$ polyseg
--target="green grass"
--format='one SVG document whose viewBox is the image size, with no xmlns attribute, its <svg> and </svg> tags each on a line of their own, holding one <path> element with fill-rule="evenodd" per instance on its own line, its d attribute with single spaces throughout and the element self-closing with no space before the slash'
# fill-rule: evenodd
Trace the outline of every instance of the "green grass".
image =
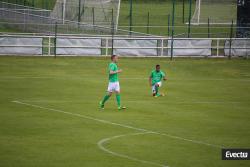
<svg viewBox="0 0 250 167">
<path fill-rule="evenodd" d="M 99 119 L 180 137 L 179 139 L 167 136 L 154 134 L 147 134 L 132 136 L 126 136 L 106 142 L 104 147 L 118 153 L 139 159 L 167 165 L 174 167 L 192 166 L 197 167 L 232 167 L 237 166 L 246 167 L 250 165 L 250 161 L 221 161 L 221 148 L 196 143 L 184 140 L 180 138 L 203 142 L 227 148 L 250 148 L 250 142 L 250 86 L 250 61 L 237 59 L 233 60 L 219 59 L 178 59 L 171 61 L 164 59 L 121 58 L 119 64 L 123 71 L 119 78 L 122 90 L 122 103 L 127 106 L 127 111 L 117 111 L 114 96 L 109 100 L 104 111 L 100 111 L 98 103 L 105 93 L 107 85 L 107 74 L 106 70 L 109 58 L 84 58 L 76 57 L 72 58 L 32 57 L 0 57 L 0 162 L 0 166 L 8 167 L 46 166 L 98 167 L 102 166 L 117 167 L 146 167 L 155 166 L 115 156 L 101 150 L 97 144 L 100 140 L 114 136 L 140 132 L 140 131 L 77 116 L 46 109 L 14 103 L 11 101 L 16 100 L 26 103 L 77 114 L 84 115 Z M 159 98 L 151 97 L 147 78 L 156 63 L 161 63 L 162 69 L 168 74 L 169 80 L 161 87 L 161 92 L 167 92 L 167 96 Z"/>
<path fill-rule="evenodd" d="M 0 19 L 0 22 L 3 22 L 1 23 L 0 24 L 0 32 L 4 32 L 17 33 L 22 33 L 22 30 L 19 29 L 15 27 L 11 26 L 7 24 L 5 24 L 6 22 L 4 20 Z"/>
<path fill-rule="evenodd" d="M 49 10 L 53 9 L 54 5 L 56 1 L 57 0 L 2 0 L 0 1 L 11 3 L 17 4 L 25 6 L 29 6 L 38 8 L 51 9 Z"/>
</svg>

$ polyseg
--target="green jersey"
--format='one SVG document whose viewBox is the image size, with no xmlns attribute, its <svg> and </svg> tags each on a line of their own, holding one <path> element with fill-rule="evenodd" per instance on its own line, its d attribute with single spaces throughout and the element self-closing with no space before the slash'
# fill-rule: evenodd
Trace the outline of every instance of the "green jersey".
<svg viewBox="0 0 250 167">
<path fill-rule="evenodd" d="M 150 77 L 152 78 L 152 83 L 153 85 L 158 82 L 162 82 L 160 81 L 165 77 L 165 73 L 161 71 L 157 72 L 156 70 L 153 70 L 151 73 Z"/>
<path fill-rule="evenodd" d="M 114 74 L 109 74 L 109 82 L 118 82 L 118 73 L 116 73 Z M 118 71 L 118 67 L 116 63 L 112 62 L 109 64 L 109 71 L 108 72 L 110 73 L 110 71 Z"/>
</svg>

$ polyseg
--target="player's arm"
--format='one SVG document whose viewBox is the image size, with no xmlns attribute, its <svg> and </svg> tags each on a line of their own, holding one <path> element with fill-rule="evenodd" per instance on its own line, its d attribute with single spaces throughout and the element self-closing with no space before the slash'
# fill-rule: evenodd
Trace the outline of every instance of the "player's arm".
<svg viewBox="0 0 250 167">
<path fill-rule="evenodd" d="M 162 73 L 162 77 L 164 81 L 168 80 L 168 79 L 165 74 L 166 73 Z"/>
<path fill-rule="evenodd" d="M 111 64 L 109 67 L 109 74 L 112 74 L 110 75 L 120 73 L 123 71 L 120 69 L 116 70 L 115 66 Z"/>
<path fill-rule="evenodd" d="M 109 72 L 112 76 L 112 74 L 121 73 L 123 71 L 120 69 L 116 71 L 109 70 L 111 71 Z"/>
</svg>

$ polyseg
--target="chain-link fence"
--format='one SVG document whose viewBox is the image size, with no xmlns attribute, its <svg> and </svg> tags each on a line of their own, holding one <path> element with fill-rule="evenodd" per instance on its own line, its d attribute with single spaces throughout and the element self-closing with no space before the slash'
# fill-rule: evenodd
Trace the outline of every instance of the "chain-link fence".
<svg viewBox="0 0 250 167">
<path fill-rule="evenodd" d="M 238 32 L 242 32 L 241 37 L 247 37 L 250 35 L 245 32 L 249 32 L 250 25 L 244 24 L 244 25 L 236 23 L 235 19 L 234 20 L 233 25 L 231 19 L 225 19 L 223 20 L 230 24 L 214 24 L 214 18 L 222 18 L 222 14 L 207 12 L 206 14 L 212 17 L 205 18 L 202 24 L 192 24 L 192 20 L 195 16 L 198 0 L 176 0 L 174 18 L 172 13 L 173 7 L 173 0 L 157 1 L 157 3 L 152 3 L 152 1 L 143 2 L 135 1 L 122 1 L 120 13 L 118 10 L 119 8 L 118 0 L 102 0 L 103 3 L 98 3 L 100 0 L 58 0 L 54 2 L 54 6 L 49 8 L 52 10 L 23 6 L 23 3 L 19 4 L 0 2 L 1 8 L 0 31 L 2 26 L 6 31 L 10 26 L 10 29 L 19 32 L 35 32 L 50 33 L 55 31 L 55 24 L 57 21 L 58 27 L 58 33 L 75 34 L 75 33 L 99 35 L 105 34 L 108 35 L 114 33 L 119 35 L 132 35 L 167 36 L 172 36 L 172 32 L 174 31 L 173 36 L 175 37 L 220 38 L 240 37 Z M 214 0 L 204 0 L 200 5 L 209 7 L 218 4 L 230 4 L 230 9 L 233 5 L 234 12 L 230 13 L 229 18 L 236 18 L 235 8 L 238 6 L 231 0 L 223 0 L 223 2 L 218 2 Z M 230 10 L 226 5 L 222 10 Z M 118 14 L 119 16 L 119 26 L 117 27 Z M 114 19 L 112 25 L 112 17 Z M 43 3 L 48 1 L 44 0 Z M 29 4 L 25 3 L 28 5 L 33 6 Z M 12 2 L 13 0 L 8 0 Z"/>
<path fill-rule="evenodd" d="M 114 33 L 114 34 L 127 35 L 129 34 L 134 35 L 147 35 L 143 33 L 131 32 L 125 30 L 115 29 L 115 25 L 111 23 L 108 25 L 98 25 L 74 21 L 58 18 L 52 16 L 54 15 L 52 11 L 43 9 L 26 6 L 4 2 L 0 2 L 0 18 L 1 23 L 8 27 L 18 28 L 24 32 L 28 32 L 51 33 L 55 33 L 55 28 L 56 24 L 58 33 L 73 34 L 79 33 L 83 34 L 87 34 L 100 35 L 106 34 L 106 35 Z"/>
<path fill-rule="evenodd" d="M 115 28 L 117 27 L 120 5 L 120 0 L 57 0 L 51 14 L 52 17 L 64 20 L 76 21 L 94 25 L 105 26 L 110 26 L 111 22 L 114 22 Z"/>
</svg>

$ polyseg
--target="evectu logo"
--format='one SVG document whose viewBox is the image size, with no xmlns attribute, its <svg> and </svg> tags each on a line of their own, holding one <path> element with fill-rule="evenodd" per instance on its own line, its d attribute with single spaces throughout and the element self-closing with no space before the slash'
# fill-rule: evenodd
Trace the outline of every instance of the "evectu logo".
<svg viewBox="0 0 250 167">
<path fill-rule="evenodd" d="M 222 149 L 222 160 L 250 160 L 250 149 Z"/>
</svg>

